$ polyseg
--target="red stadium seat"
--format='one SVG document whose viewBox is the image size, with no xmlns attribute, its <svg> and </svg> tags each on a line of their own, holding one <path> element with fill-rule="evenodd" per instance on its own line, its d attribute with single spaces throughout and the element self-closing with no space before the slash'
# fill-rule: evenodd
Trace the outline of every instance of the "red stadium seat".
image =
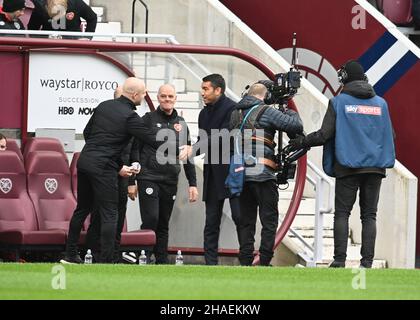
<svg viewBox="0 0 420 320">
<path fill-rule="evenodd" d="M 76 205 L 76 201 L 71 190 L 70 171 L 67 163 L 60 153 L 52 151 L 40 151 L 28 153 L 26 163 L 29 195 L 34 205 L 38 220 L 40 230 L 57 229 L 68 231 L 69 223 Z"/>
<path fill-rule="evenodd" d="M 64 231 L 60 230 L 47 230 L 39 231 L 36 215 L 33 204 L 28 196 L 26 174 L 23 163 L 15 152 L 11 151 L 0 152 L 0 251 L 14 251 L 16 260 L 19 260 L 19 253 L 23 250 L 63 250 L 65 245 L 66 235 Z"/>
<path fill-rule="evenodd" d="M 12 151 L 16 153 L 21 161 L 23 162 L 23 156 L 20 147 L 18 145 L 16 140 L 12 139 L 7 139 L 7 149 L 8 151 Z"/>
<path fill-rule="evenodd" d="M 141 245 L 146 247 L 150 247 L 151 250 L 156 242 L 156 236 L 154 230 L 139 230 L 127 232 L 127 220 L 125 219 L 122 235 L 121 233 L 121 241 L 120 246 L 123 251 L 135 251 L 139 244 L 139 239 L 141 239 Z"/>
<path fill-rule="evenodd" d="M 412 0 L 377 0 L 378 6 L 383 14 L 392 22 L 397 25 L 406 25 L 412 22 Z"/>
<path fill-rule="evenodd" d="M 33 137 L 28 139 L 25 145 L 24 150 L 23 156 L 25 160 L 25 164 L 26 163 L 29 153 L 39 151 L 54 151 L 60 153 L 66 161 L 68 166 L 68 160 L 62 144 L 58 139 L 52 138 L 37 137 Z"/>
</svg>

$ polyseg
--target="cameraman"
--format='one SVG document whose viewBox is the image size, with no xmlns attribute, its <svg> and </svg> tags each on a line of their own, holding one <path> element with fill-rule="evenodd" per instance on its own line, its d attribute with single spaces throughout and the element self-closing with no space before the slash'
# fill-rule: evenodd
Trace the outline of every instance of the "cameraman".
<svg viewBox="0 0 420 320">
<path fill-rule="evenodd" d="M 392 126 L 386 101 L 375 93 L 373 87 L 369 84 L 363 68 L 359 62 L 352 60 L 346 63 L 338 72 L 339 81 L 344 85 L 339 95 L 331 99 L 320 130 L 316 131 L 304 137 L 300 136 L 290 141 L 291 151 L 324 144 L 323 166 L 325 171 L 328 175 L 336 178 L 335 191 L 334 240 L 334 260 L 329 266 L 335 268 L 345 268 L 347 245 L 349 231 L 348 220 L 359 190 L 359 199 L 362 227 L 362 242 L 360 267 L 371 268 L 374 256 L 376 233 L 376 215 L 382 177 L 385 178 L 385 168 L 394 167 L 395 155 Z"/>
<path fill-rule="evenodd" d="M 247 94 L 238 104 L 237 108 L 232 112 L 230 123 L 230 130 L 239 129 L 244 119 L 250 111 L 244 125 L 244 130 L 251 129 L 253 133 L 243 135 L 244 145 L 251 145 L 251 150 L 244 150 L 244 159 L 255 159 L 253 164 L 246 160 L 245 173 L 245 181 L 243 191 L 240 196 L 240 207 L 241 211 L 239 227 L 240 243 L 240 251 L 239 258 L 241 265 L 252 265 L 253 259 L 255 228 L 258 208 L 260 219 L 262 223 L 260 253 L 260 263 L 264 266 L 270 265 L 278 223 L 278 189 L 276 183 L 276 176 L 277 166 L 274 155 L 275 146 L 274 137 L 277 130 L 283 131 L 290 135 L 300 134 L 303 130 L 302 122 L 298 114 L 292 110 L 280 111 L 271 106 L 266 105 L 264 101 L 268 93 L 267 87 L 259 82 L 251 86 Z"/>
</svg>

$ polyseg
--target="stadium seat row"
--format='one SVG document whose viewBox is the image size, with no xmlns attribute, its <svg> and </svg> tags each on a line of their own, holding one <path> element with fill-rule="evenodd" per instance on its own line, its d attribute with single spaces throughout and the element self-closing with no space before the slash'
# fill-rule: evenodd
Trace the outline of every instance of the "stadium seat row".
<svg viewBox="0 0 420 320">
<path fill-rule="evenodd" d="M 49 251 L 64 251 L 70 219 L 76 206 L 77 188 L 77 164 L 78 154 L 76 153 L 69 168 L 67 157 L 59 140 L 48 138 L 30 138 L 25 146 L 23 154 L 15 141 L 8 139 L 8 150 L 0 153 L 0 251 L 14 252 L 18 261 L 20 252 L 36 250 Z M 152 248 L 155 243 L 155 233 L 151 230 L 141 230 L 127 233 L 126 224 L 121 240 L 121 251 L 135 251 Z M 80 243 L 84 244 L 85 232 L 81 236 Z M 86 223 L 84 230 L 88 227 Z"/>
<path fill-rule="evenodd" d="M 378 9 L 392 22 L 397 25 L 406 25 L 411 23 L 413 19 L 412 14 L 412 1 L 410 0 L 400 1 L 402 0 L 377 0 Z"/>
</svg>

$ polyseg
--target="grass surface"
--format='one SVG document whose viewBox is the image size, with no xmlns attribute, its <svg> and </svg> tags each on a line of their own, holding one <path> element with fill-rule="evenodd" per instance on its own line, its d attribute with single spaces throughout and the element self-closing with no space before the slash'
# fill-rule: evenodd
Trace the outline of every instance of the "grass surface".
<svg viewBox="0 0 420 320">
<path fill-rule="evenodd" d="M 265 299 L 269 300 L 292 299 L 420 299 L 420 270 L 371 269 L 367 270 L 338 269 L 311 268 L 249 267 L 166 266 L 108 265 L 88 265 L 26 264 L 0 264 L 0 300 L 11 299 L 115 299 L 182 300 L 241 299 L 252 300 Z M 57 271 L 52 269 L 57 266 L 65 272 L 65 290 L 54 290 L 53 285 L 64 285 L 63 281 L 59 282 Z M 353 289 L 354 285 L 361 289 Z"/>
</svg>

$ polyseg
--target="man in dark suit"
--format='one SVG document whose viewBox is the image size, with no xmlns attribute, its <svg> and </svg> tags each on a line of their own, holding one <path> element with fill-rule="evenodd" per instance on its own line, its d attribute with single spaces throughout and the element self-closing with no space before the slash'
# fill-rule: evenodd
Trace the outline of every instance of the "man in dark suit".
<svg viewBox="0 0 420 320">
<path fill-rule="evenodd" d="M 225 199 L 230 197 L 228 190 L 225 186 L 225 181 L 229 171 L 230 148 L 222 150 L 223 144 L 220 140 L 211 138 L 213 133 L 226 128 L 227 142 L 229 134 L 229 122 L 232 111 L 236 108 L 236 103 L 224 95 L 226 86 L 224 78 L 218 74 L 211 74 L 202 79 L 201 93 L 205 106 L 199 115 L 198 126 L 200 130 L 199 142 L 196 145 L 200 145 L 198 153 L 206 153 L 204 168 L 203 197 L 206 208 L 206 218 L 204 232 L 204 250 L 205 260 L 207 265 L 217 265 L 218 261 L 218 246 L 221 220 Z M 231 198 L 230 203 L 232 218 L 238 230 L 239 217 L 240 211 L 238 198 Z M 195 146 L 193 153 L 197 154 Z M 206 135 L 206 138 L 202 137 L 202 133 Z M 202 141 L 206 141 L 204 147 Z"/>
</svg>

